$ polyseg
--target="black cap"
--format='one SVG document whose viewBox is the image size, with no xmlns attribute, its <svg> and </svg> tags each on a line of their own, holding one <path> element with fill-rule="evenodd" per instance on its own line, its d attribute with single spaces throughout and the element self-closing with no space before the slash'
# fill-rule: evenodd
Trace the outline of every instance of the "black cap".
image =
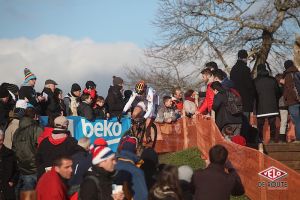
<svg viewBox="0 0 300 200">
<path fill-rule="evenodd" d="M 248 57 L 248 54 L 246 50 L 242 49 L 243 50 L 239 50 L 238 53 L 238 58 L 240 59 L 244 59 Z"/>
<path fill-rule="evenodd" d="M 79 84 L 75 83 L 74 83 L 71 88 L 71 92 L 80 91 L 81 91 L 81 88 Z"/>
<path fill-rule="evenodd" d="M 294 66 L 294 62 L 291 60 L 287 60 L 284 62 L 284 66 L 286 70 L 287 69 Z"/>
<path fill-rule="evenodd" d="M 0 87 L 0 98 L 10 97 L 9 96 L 9 92 L 5 87 L 1 86 Z"/>
<path fill-rule="evenodd" d="M 97 87 L 96 86 L 96 84 L 92 81 L 87 81 L 86 84 L 86 88 L 88 89 Z"/>
</svg>

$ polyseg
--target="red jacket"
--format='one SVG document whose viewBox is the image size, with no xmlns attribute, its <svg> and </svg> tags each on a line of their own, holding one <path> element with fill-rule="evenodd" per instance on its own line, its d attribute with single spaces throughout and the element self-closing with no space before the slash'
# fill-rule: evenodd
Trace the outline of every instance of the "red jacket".
<svg viewBox="0 0 300 200">
<path fill-rule="evenodd" d="M 198 110 L 201 114 L 205 114 L 207 112 L 205 111 L 211 112 L 214 98 L 214 93 L 211 87 L 210 88 L 211 84 L 210 82 L 207 86 L 206 95 L 206 96 L 203 102 L 199 108 Z"/>
<path fill-rule="evenodd" d="M 68 200 L 67 192 L 67 188 L 55 170 L 55 167 L 52 167 L 51 171 L 44 173 L 40 179 L 39 180 L 36 187 L 37 196 L 37 200 Z"/>
</svg>

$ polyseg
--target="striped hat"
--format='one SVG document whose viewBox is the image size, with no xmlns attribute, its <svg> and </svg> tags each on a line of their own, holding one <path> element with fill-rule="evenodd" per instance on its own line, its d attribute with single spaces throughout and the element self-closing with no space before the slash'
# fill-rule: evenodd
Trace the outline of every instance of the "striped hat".
<svg viewBox="0 0 300 200">
<path fill-rule="evenodd" d="M 104 161 L 116 155 L 115 154 L 109 147 L 102 146 L 99 146 L 95 147 L 95 148 L 91 150 L 92 154 L 92 164 L 94 165 L 98 165 L 99 163 Z"/>
<path fill-rule="evenodd" d="M 33 79 L 37 79 L 35 75 L 27 68 L 24 69 L 25 78 L 25 82 L 29 82 L 28 81 Z"/>
</svg>

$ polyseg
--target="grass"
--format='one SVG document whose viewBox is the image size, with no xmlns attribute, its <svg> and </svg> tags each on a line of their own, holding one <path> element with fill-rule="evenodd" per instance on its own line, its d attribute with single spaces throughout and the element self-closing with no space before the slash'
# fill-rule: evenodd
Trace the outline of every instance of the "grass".
<svg viewBox="0 0 300 200">
<path fill-rule="evenodd" d="M 205 161 L 200 158 L 201 152 L 196 148 L 191 148 L 189 149 L 173 153 L 169 153 L 160 155 L 159 158 L 159 162 L 162 163 L 169 164 L 177 166 L 186 165 L 188 165 L 194 169 L 194 170 L 197 169 L 201 168 L 201 169 L 205 168 Z M 245 196 L 241 196 L 239 197 L 231 197 L 231 200 L 247 200 L 250 199 Z"/>
</svg>

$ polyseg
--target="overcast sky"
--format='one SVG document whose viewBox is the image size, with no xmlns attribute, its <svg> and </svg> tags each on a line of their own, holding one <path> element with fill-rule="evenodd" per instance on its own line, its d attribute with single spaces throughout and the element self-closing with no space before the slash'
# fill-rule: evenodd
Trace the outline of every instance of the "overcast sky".
<svg viewBox="0 0 300 200">
<path fill-rule="evenodd" d="M 55 80 L 64 91 L 68 91 L 72 83 L 77 82 L 83 87 L 86 80 L 93 80 L 97 85 L 101 95 L 105 95 L 114 75 L 124 77 L 123 65 L 138 66 L 143 54 L 143 48 L 155 38 L 156 31 L 150 22 L 156 17 L 157 1 L 139 0 L 62 0 L 25 0 L 0 0 L 0 49 L 1 82 L 11 82 L 20 85 L 24 79 L 23 71 L 26 66 L 38 77 L 37 90 L 41 90 L 46 79 L 50 78 Z"/>
</svg>

